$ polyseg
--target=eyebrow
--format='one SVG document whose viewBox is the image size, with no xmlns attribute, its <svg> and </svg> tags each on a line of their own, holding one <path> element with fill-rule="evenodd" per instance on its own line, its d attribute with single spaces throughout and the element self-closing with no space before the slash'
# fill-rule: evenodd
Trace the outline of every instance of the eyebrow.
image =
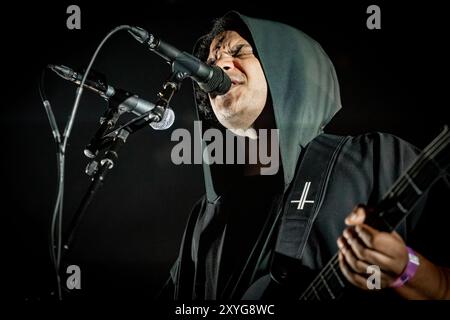
<svg viewBox="0 0 450 320">
<path fill-rule="evenodd" d="M 247 43 L 242 42 L 238 42 L 238 43 L 234 45 L 230 48 L 230 52 L 234 54 L 240 52 L 242 49 L 247 48 L 253 49 L 251 45 Z M 214 53 L 212 54 L 216 55 L 216 52 L 219 50 L 223 43 L 223 38 L 221 38 L 216 45 L 213 50 L 214 50 Z M 214 59 L 215 58 L 208 58 L 207 61 L 208 64 L 211 64 Z"/>
<path fill-rule="evenodd" d="M 231 51 L 236 51 L 238 52 L 244 48 L 249 48 L 253 49 L 252 48 L 249 44 L 245 43 L 241 43 L 243 42 L 239 43 L 235 45 L 231 48 Z"/>
</svg>

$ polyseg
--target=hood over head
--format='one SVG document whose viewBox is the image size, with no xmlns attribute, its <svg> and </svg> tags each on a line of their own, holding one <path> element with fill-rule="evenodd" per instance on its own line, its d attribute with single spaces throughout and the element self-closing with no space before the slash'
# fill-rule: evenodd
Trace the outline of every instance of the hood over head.
<svg viewBox="0 0 450 320">
<path fill-rule="evenodd" d="M 289 185 L 293 178 L 301 150 L 313 139 L 322 132 L 325 126 L 341 107 L 340 95 L 338 81 L 333 64 L 320 45 L 314 40 L 302 32 L 290 26 L 277 22 L 248 17 L 232 10 L 223 17 L 223 30 L 235 30 L 253 46 L 254 52 L 260 61 L 267 80 L 269 89 L 267 101 L 272 102 L 276 127 L 279 131 L 280 152 L 285 188 Z M 207 197 L 208 201 L 215 201 L 220 194 L 221 185 L 220 178 L 227 170 L 226 165 L 209 164 L 203 164 Z M 194 87 L 197 109 L 197 115 L 203 122 L 203 130 L 213 126 L 219 128 L 221 127 L 214 115 L 206 94 L 194 82 Z M 208 54 L 212 37 L 207 35 L 199 39 L 194 50 L 196 56 L 205 61 Z"/>
</svg>

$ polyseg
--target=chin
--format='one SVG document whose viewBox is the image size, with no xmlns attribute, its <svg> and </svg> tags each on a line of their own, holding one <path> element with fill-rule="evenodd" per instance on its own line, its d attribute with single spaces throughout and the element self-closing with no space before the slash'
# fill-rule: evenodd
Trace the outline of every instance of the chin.
<svg viewBox="0 0 450 320">
<path fill-rule="evenodd" d="M 237 109 L 235 105 L 231 104 L 227 105 L 228 104 L 224 104 L 220 107 L 219 111 L 220 110 L 219 112 L 215 112 L 217 117 L 218 114 L 218 119 L 220 119 L 224 121 L 232 121 L 233 118 L 235 118 L 239 117 L 240 112 Z"/>
<path fill-rule="evenodd" d="M 225 128 L 235 130 L 245 130 L 249 128 L 251 126 L 246 123 L 243 122 L 242 119 L 236 116 L 235 117 L 231 116 L 229 117 L 220 119 L 219 121 Z"/>
<path fill-rule="evenodd" d="M 247 122 L 247 118 L 245 113 L 245 109 L 241 106 L 235 103 L 227 105 L 222 101 L 219 111 L 213 110 L 217 118 L 222 125 L 229 129 L 246 129 Z"/>
<path fill-rule="evenodd" d="M 233 121 L 233 116 L 229 115 L 231 116 L 226 117 L 222 116 L 219 120 L 218 118 L 219 121 L 225 128 L 230 129 L 234 129 L 236 126 L 236 121 Z"/>
</svg>

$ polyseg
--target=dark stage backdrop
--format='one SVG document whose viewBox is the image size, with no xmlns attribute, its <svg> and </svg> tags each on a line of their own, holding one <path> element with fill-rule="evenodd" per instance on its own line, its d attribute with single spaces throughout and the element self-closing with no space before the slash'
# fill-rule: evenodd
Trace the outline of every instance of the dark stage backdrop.
<svg viewBox="0 0 450 320">
<path fill-rule="evenodd" d="M 375 130 L 391 133 L 422 147 L 434 137 L 446 120 L 448 85 L 446 74 L 448 53 L 445 48 L 447 40 L 444 10 L 436 4 L 408 2 L 393 4 L 376 1 L 345 4 L 299 1 L 275 1 L 270 4 L 258 3 L 202 3 L 168 0 L 139 2 L 99 2 L 95 4 L 86 1 L 28 4 L 12 3 L 2 14 L 2 69 L 3 73 L 1 118 L 2 174 L 2 229 L 7 238 L 3 241 L 2 264 L 8 268 L 3 275 L 10 297 L 17 299 L 41 300 L 50 299 L 54 281 L 48 250 L 48 232 L 56 191 L 56 170 L 55 147 L 44 109 L 39 98 L 37 85 L 41 70 L 48 63 L 85 67 L 98 44 L 108 31 L 121 24 L 141 26 L 182 50 L 190 52 L 196 38 L 206 32 L 213 19 L 234 8 L 247 15 L 281 21 L 299 28 L 320 42 L 334 63 L 340 80 L 343 108 L 326 129 L 331 133 L 353 135 Z M 169 268 L 176 258 L 182 234 L 191 207 L 204 191 L 201 165 L 174 165 L 170 159 L 171 148 L 177 143 L 170 141 L 171 131 L 177 128 L 193 129 L 194 112 L 191 83 L 186 81 L 171 103 L 177 116 L 173 127 L 166 131 L 154 131 L 148 127 L 131 136 L 120 154 L 120 158 L 84 218 L 77 234 L 78 240 L 66 263 L 78 264 L 82 272 L 82 289 L 67 296 L 90 299 L 109 297 L 151 299 L 168 277 Z M 169 75 L 169 68 L 161 58 L 143 48 L 127 32 L 120 32 L 108 41 L 93 67 L 106 75 L 109 84 L 134 92 L 152 102 L 162 82 Z M 98 126 L 97 121 L 107 105 L 101 98 L 85 90 L 67 150 L 64 226 L 69 221 L 90 182 L 84 171 L 87 161 L 82 151 Z M 60 128 L 65 125 L 75 96 L 75 86 L 49 73 L 45 86 Z M 381 30 L 370 30 L 366 28 L 367 6 L 376 3 L 381 7 Z M 81 10 L 81 30 L 67 30 L 67 6 L 78 4 Z M 274 43 L 274 50 L 283 50 Z"/>
</svg>

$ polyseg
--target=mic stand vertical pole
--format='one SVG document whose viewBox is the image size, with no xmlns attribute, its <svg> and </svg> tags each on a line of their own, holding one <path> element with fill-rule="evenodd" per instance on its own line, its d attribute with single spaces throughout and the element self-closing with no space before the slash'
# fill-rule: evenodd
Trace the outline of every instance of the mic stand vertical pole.
<svg viewBox="0 0 450 320">
<path fill-rule="evenodd" d="M 128 136 L 131 133 L 125 129 L 121 129 L 113 140 L 108 149 L 100 161 L 100 167 L 96 170 L 91 183 L 70 223 L 68 229 L 68 234 L 64 242 L 65 255 L 69 251 L 74 240 L 75 232 L 81 220 L 92 201 L 97 191 L 103 184 L 103 182 L 107 174 L 113 167 L 118 158 L 118 152 L 125 143 Z"/>
</svg>

